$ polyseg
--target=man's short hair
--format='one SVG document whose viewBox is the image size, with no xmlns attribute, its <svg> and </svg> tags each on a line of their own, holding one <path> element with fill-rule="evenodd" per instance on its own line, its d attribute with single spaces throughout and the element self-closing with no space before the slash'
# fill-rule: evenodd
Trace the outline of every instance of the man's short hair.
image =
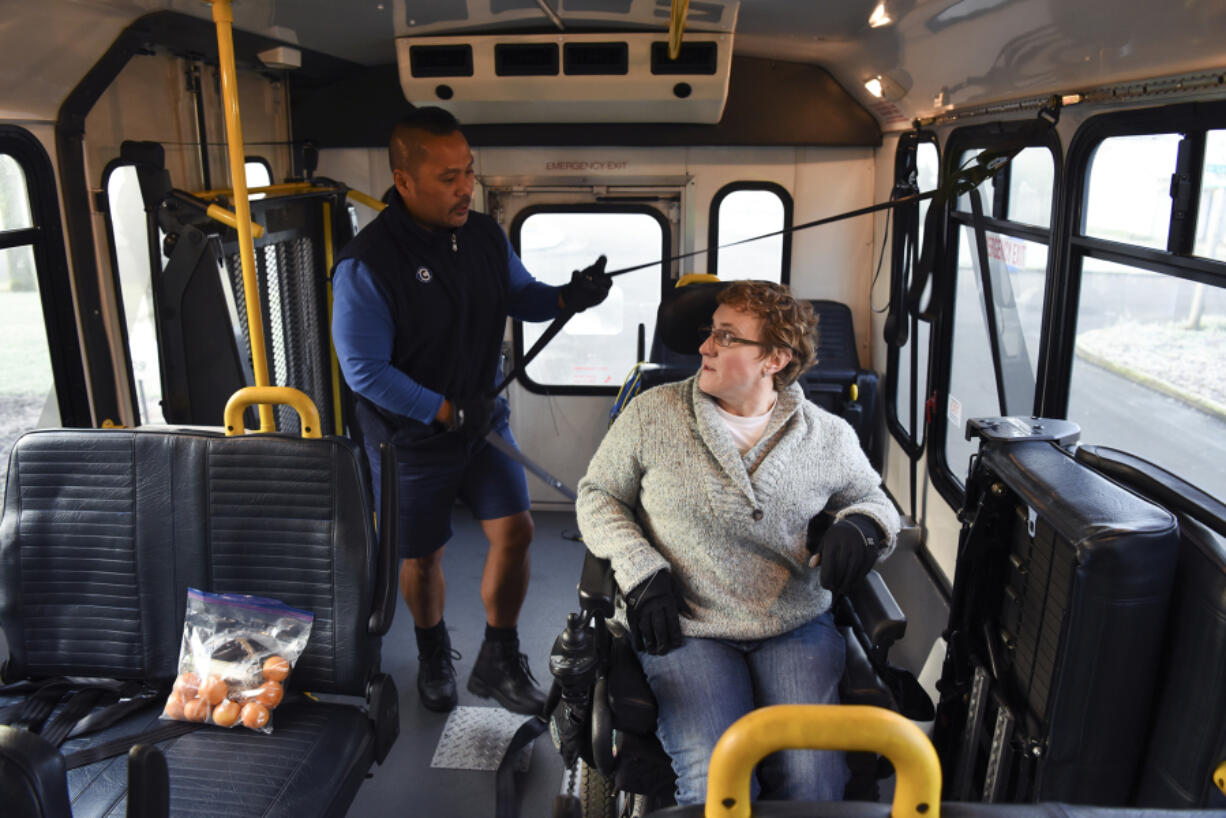
<svg viewBox="0 0 1226 818">
<path fill-rule="evenodd" d="M 460 123 L 453 114 L 436 106 L 416 107 L 395 125 L 389 144 L 389 163 L 392 170 L 401 169 L 415 176 L 417 170 L 424 158 L 425 152 L 420 138 L 423 133 L 444 136 L 456 132 L 460 129 Z"/>
</svg>

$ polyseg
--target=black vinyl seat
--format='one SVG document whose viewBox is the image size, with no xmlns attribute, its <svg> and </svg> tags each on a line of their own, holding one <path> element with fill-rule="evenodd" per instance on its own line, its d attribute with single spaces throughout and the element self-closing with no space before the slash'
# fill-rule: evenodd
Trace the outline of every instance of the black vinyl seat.
<svg viewBox="0 0 1226 818">
<path fill-rule="evenodd" d="M 310 640 L 294 669 L 285 702 L 273 712 L 271 735 L 209 727 L 161 743 L 168 769 L 170 813 L 176 816 L 342 816 L 371 765 L 384 759 L 398 731 L 396 692 L 390 678 L 380 672 L 380 639 L 389 627 L 396 597 L 388 535 L 376 541 L 369 494 L 361 475 L 357 449 L 346 440 L 260 435 L 229 437 L 199 431 L 51 430 L 28 433 L 14 445 L 0 531 L 0 620 L 8 645 L 3 681 L 65 676 L 88 676 L 157 685 L 164 694 L 177 672 L 187 588 L 271 597 L 315 614 Z M 52 791 L 67 789 L 74 817 L 124 815 L 127 784 L 125 757 L 121 755 L 70 770 L 58 781 L 42 782 Z M 160 724 L 161 694 L 153 705 L 100 732 L 62 744 L 60 758 L 123 735 L 138 735 Z M 15 727 L 0 727 L 0 776 L 7 776 L 22 764 Z M 0 713 L 17 699 L 0 695 Z M 327 703 L 297 694 L 327 694 Z M 39 818 L 67 813 L 42 811 Z"/>
</svg>

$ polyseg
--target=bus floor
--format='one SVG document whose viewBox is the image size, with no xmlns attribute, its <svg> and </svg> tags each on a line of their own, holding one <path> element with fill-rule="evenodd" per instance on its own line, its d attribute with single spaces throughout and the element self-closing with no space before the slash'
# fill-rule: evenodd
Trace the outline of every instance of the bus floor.
<svg viewBox="0 0 1226 818">
<path fill-rule="evenodd" d="M 391 629 L 383 641 L 383 670 L 392 675 L 400 693 L 400 736 L 383 765 L 372 768 L 372 777 L 364 782 L 349 810 L 350 816 L 411 815 L 458 818 L 495 815 L 495 775 L 494 771 L 432 767 L 439 747 L 450 714 L 430 712 L 419 703 L 415 680 L 418 666 L 412 618 L 401 600 Z M 533 545 L 531 582 L 519 623 L 520 644 L 543 691 L 551 684 L 547 660 L 554 639 L 564 627 L 567 613 L 579 609 L 576 590 L 583 559 L 583 545 L 563 538 L 563 532 L 578 532 L 573 512 L 533 512 L 536 529 Z M 491 708 L 489 713 L 464 710 L 458 715 L 485 715 L 496 721 L 522 723 L 526 718 L 502 711 L 495 701 L 475 697 L 465 687 L 484 634 L 485 618 L 480 596 L 480 581 L 487 545 L 478 524 L 464 507 L 453 511 L 454 535 L 444 555 L 447 597 L 445 618 L 454 648 L 463 656 L 456 664 L 460 708 Z M 546 816 L 552 814 L 554 797 L 561 791 L 565 771 L 558 753 L 547 734 L 535 741 L 527 773 L 518 777 L 521 816 Z"/>
</svg>

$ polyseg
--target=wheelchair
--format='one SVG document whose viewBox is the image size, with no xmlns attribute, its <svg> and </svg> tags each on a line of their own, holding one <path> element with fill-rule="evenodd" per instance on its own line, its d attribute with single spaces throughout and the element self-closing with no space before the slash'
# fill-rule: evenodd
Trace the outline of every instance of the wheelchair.
<svg viewBox="0 0 1226 818">
<path fill-rule="evenodd" d="M 617 605 L 622 604 L 609 562 L 587 551 L 578 587 L 579 611 L 568 615 L 567 626 L 554 642 L 549 664 L 561 697 L 549 720 L 553 738 L 571 775 L 577 776 L 583 818 L 611 818 L 634 815 L 672 805 L 675 779 L 670 760 L 655 734 L 657 706 L 626 629 L 612 619 Z M 879 574 L 873 571 L 835 606 L 835 621 L 846 641 L 846 666 L 839 690 L 843 704 L 871 705 L 894 711 L 919 722 L 933 718 L 933 704 L 912 674 L 888 664 L 888 649 L 905 634 L 906 619 Z M 871 753 L 848 753 L 847 760 L 851 776 L 845 792 L 846 799 L 876 801 L 879 795 L 879 780 L 891 774 L 890 764 Z"/>
</svg>

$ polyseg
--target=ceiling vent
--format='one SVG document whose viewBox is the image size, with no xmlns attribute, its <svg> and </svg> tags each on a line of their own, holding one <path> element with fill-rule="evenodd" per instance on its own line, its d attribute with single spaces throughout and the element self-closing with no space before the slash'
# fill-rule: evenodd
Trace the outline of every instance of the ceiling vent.
<svg viewBox="0 0 1226 818">
<path fill-rule="evenodd" d="M 665 33 L 407 37 L 397 38 L 400 81 L 405 97 L 415 105 L 438 105 L 452 112 L 463 124 L 644 122 L 717 123 L 721 118 L 727 95 L 733 38 L 731 34 L 693 32 L 676 60 L 669 60 Z"/>
</svg>

